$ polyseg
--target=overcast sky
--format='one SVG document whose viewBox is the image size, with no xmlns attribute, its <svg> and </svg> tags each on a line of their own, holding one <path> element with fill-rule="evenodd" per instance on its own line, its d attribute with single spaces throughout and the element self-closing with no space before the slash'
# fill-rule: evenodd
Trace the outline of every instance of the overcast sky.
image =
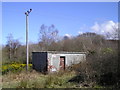
<svg viewBox="0 0 120 90">
<path fill-rule="evenodd" d="M 3 2 L 2 5 L 2 24 L 3 28 L 2 35 L 2 43 L 5 44 L 6 44 L 7 36 L 11 33 L 15 39 L 19 39 L 24 45 L 25 43 L 25 22 L 25 14 L 23 13 L 31 8 L 34 10 L 30 13 L 29 18 L 29 41 L 31 42 L 35 42 L 35 44 L 38 40 L 38 35 L 40 28 L 41 25 L 44 24 L 47 26 L 49 26 L 52 24 L 54 24 L 57 29 L 59 30 L 59 34 L 60 36 L 69 35 L 75 36 L 84 32 L 94 32 L 98 33 L 103 34 L 107 32 L 113 32 L 113 31 L 112 27 L 115 26 L 117 27 L 118 19 L 118 3 L 116 2 L 75 2 L 77 3 L 69 2 L 47 2 L 35 2 L 37 3 L 29 2 L 7 2 Z"/>
</svg>

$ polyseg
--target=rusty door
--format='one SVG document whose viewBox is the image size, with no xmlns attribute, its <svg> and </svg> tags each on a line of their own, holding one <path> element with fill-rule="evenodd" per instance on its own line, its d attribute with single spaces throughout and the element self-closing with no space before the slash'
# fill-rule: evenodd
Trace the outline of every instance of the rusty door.
<svg viewBox="0 0 120 90">
<path fill-rule="evenodd" d="M 65 57 L 64 56 L 60 56 L 60 70 L 65 70 Z"/>
</svg>

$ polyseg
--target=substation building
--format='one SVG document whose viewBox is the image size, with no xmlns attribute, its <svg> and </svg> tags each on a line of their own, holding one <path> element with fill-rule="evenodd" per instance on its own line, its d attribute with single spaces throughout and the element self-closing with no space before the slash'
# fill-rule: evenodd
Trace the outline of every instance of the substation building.
<svg viewBox="0 0 120 90">
<path fill-rule="evenodd" d="M 62 52 L 54 51 L 45 51 L 41 52 L 32 52 L 32 63 L 33 67 L 32 65 L 33 69 L 37 70 L 35 71 L 44 72 L 55 72 L 61 70 L 65 70 L 67 67 L 72 65 L 73 64 L 77 64 L 85 60 L 86 60 L 86 53 L 84 52 L 64 52 L 60 51 Z"/>
</svg>

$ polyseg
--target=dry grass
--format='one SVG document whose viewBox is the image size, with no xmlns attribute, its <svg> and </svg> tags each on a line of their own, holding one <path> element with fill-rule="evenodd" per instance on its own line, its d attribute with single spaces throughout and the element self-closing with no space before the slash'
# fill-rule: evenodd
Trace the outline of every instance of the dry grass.
<svg viewBox="0 0 120 90">
<path fill-rule="evenodd" d="M 71 84 L 66 82 L 68 81 L 68 80 L 74 76 L 75 76 L 75 72 L 64 72 L 54 73 L 46 75 L 39 73 L 35 71 L 25 73 L 27 72 L 23 71 L 19 73 L 13 73 L 9 72 L 8 74 L 2 76 L 2 83 L 3 83 L 2 87 L 5 88 L 62 88 L 69 87 L 70 89 L 71 85 Z"/>
</svg>

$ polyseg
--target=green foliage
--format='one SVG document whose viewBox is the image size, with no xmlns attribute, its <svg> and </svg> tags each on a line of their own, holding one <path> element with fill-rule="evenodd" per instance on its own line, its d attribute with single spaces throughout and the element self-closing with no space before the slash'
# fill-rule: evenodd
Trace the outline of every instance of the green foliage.
<svg viewBox="0 0 120 90">
<path fill-rule="evenodd" d="M 103 54 L 109 54 L 113 53 L 113 52 L 112 48 L 103 48 L 102 51 Z"/>
<path fill-rule="evenodd" d="M 12 72 L 19 72 L 25 69 L 26 68 L 26 64 L 21 64 L 17 62 L 13 62 L 10 64 L 6 64 L 2 65 L 2 74 L 5 74 L 11 71 Z M 32 66 L 32 64 L 29 64 L 30 69 Z"/>
</svg>

